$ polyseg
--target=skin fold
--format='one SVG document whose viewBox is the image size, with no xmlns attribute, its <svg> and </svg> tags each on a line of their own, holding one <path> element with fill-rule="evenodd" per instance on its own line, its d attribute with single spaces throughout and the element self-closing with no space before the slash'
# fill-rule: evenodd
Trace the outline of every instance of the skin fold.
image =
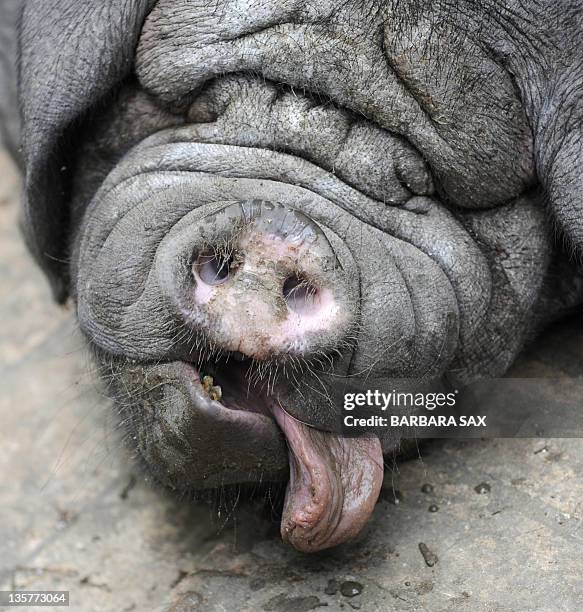
<svg viewBox="0 0 583 612">
<path fill-rule="evenodd" d="M 383 455 L 398 450 L 399 440 L 379 432 L 350 439 L 340 430 L 341 406 L 333 399 L 344 383 L 363 390 L 401 378 L 459 388 L 481 378 L 503 375 L 526 342 L 548 322 L 583 303 L 579 256 L 583 248 L 581 223 L 583 43 L 580 2 L 394 1 L 357 2 L 130 0 L 10 2 L 21 15 L 18 29 L 22 159 L 25 173 L 24 234 L 60 302 L 70 298 L 136 454 L 156 480 L 181 494 L 242 483 L 288 481 L 281 528 L 283 540 L 308 553 L 355 538 L 371 515 L 381 486 Z M 14 36 L 7 36 L 0 52 L 14 55 Z M 14 84 L 15 73 L 1 78 Z"/>
</svg>

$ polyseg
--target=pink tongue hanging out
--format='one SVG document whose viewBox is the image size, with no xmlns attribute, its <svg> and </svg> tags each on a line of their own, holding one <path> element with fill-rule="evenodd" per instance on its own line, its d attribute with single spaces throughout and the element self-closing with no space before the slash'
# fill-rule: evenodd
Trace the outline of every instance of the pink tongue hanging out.
<svg viewBox="0 0 583 612">
<path fill-rule="evenodd" d="M 281 527 L 282 539 L 302 552 L 313 552 L 338 545 L 355 537 L 367 522 L 372 513 L 379 495 L 383 478 L 383 459 L 380 441 L 376 437 L 344 438 L 339 435 L 313 429 L 296 420 L 277 405 L 272 408 L 274 417 L 285 435 L 288 444 L 290 465 L 290 479 L 287 490 Z"/>
</svg>

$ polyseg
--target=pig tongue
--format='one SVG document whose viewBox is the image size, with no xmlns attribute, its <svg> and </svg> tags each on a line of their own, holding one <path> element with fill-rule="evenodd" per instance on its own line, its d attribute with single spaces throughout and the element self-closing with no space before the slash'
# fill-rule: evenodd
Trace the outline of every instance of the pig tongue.
<svg viewBox="0 0 583 612">
<path fill-rule="evenodd" d="M 290 463 L 290 479 L 286 493 L 281 528 L 282 539 L 302 552 L 313 552 L 335 546 L 355 537 L 367 522 L 372 513 L 379 495 L 383 478 L 383 459 L 380 441 L 376 437 L 344 438 L 337 434 L 320 431 L 305 425 L 276 405 L 272 409 L 274 417 L 287 439 Z"/>
</svg>

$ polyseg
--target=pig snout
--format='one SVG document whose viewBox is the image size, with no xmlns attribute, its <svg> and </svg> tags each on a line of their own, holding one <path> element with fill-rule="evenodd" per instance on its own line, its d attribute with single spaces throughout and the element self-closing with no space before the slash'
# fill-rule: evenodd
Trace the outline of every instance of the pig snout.
<svg viewBox="0 0 583 612">
<path fill-rule="evenodd" d="M 345 278 L 336 273 L 337 262 L 331 246 L 315 222 L 304 215 L 286 207 L 265 202 L 254 204 L 250 220 L 236 220 L 227 237 L 222 236 L 193 255 L 194 305 L 206 319 L 205 332 L 209 341 L 217 348 L 257 359 L 268 359 L 285 353 L 302 354 L 309 350 L 332 342 L 338 328 L 346 324 L 349 315 L 341 299 L 349 293 Z"/>
</svg>

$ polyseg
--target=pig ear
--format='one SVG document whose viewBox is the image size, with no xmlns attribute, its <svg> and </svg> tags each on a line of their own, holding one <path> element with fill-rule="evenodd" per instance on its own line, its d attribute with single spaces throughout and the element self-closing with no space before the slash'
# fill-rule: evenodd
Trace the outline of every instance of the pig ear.
<svg viewBox="0 0 583 612">
<path fill-rule="evenodd" d="M 538 173 L 544 188 L 546 197 L 559 230 L 563 233 L 572 252 L 579 260 L 583 259 L 583 99 L 580 93 L 573 92 L 568 87 L 569 96 L 561 95 L 549 96 L 538 121 L 538 128 L 535 139 L 535 150 Z"/>
<path fill-rule="evenodd" d="M 22 117 L 22 150 L 25 169 L 25 186 L 22 222 L 25 236 L 32 253 L 50 280 L 56 300 L 63 303 L 69 294 L 69 246 L 71 241 L 69 222 L 68 181 L 68 160 L 74 160 L 75 130 L 85 114 L 131 72 L 134 52 L 143 22 L 155 0 L 61 0 L 55 3 L 44 0 L 26 0 L 21 21 L 19 47 L 19 94 Z"/>
</svg>

